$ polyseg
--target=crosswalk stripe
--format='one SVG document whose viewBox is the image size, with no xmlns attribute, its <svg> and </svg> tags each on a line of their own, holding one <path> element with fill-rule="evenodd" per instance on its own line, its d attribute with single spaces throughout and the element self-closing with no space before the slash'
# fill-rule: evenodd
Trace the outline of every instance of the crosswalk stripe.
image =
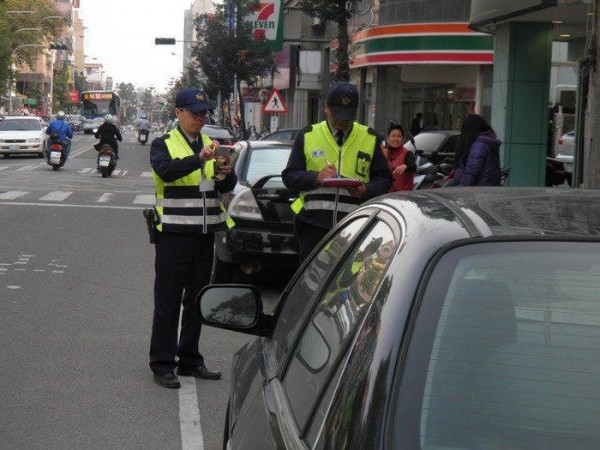
<svg viewBox="0 0 600 450">
<path fill-rule="evenodd" d="M 0 166 L 0 170 L 3 170 L 8 168 L 11 166 Z"/>
<path fill-rule="evenodd" d="M 144 171 L 143 173 L 142 171 L 141 177 L 152 177 L 152 172 L 148 171 Z"/>
<path fill-rule="evenodd" d="M 112 174 L 115 176 L 118 176 L 121 172 L 121 170 L 117 169 L 115 169 Z"/>
<path fill-rule="evenodd" d="M 94 169 L 91 168 L 85 168 L 78 171 L 78 172 L 82 174 L 88 173 L 90 171 Z"/>
<path fill-rule="evenodd" d="M 69 197 L 74 192 L 70 191 L 53 191 L 48 194 L 40 198 L 39 199 L 39 200 L 44 201 L 62 201 Z"/>
<path fill-rule="evenodd" d="M 141 194 L 143 195 L 137 195 L 134 200 L 132 204 L 146 204 L 151 205 L 155 204 L 156 199 L 154 195 L 147 195 Z"/>
<path fill-rule="evenodd" d="M 113 193 L 104 193 L 103 195 L 96 200 L 96 202 L 100 203 L 104 203 L 109 202 L 113 195 Z"/>
<path fill-rule="evenodd" d="M 23 196 L 27 194 L 29 192 L 25 191 L 10 191 L 0 194 L 0 199 L 6 200 L 10 200 L 18 198 Z"/>
</svg>

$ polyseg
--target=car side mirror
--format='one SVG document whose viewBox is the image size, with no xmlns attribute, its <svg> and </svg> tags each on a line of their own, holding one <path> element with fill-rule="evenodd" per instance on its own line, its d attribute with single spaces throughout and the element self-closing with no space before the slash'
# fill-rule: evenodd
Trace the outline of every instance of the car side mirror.
<svg viewBox="0 0 600 450">
<path fill-rule="evenodd" d="M 253 286 L 233 284 L 229 285 L 207 285 L 199 294 L 197 300 L 197 313 L 203 324 L 239 332 L 264 336 L 270 321 L 270 317 L 263 314 L 261 295 L 259 289 Z"/>
</svg>

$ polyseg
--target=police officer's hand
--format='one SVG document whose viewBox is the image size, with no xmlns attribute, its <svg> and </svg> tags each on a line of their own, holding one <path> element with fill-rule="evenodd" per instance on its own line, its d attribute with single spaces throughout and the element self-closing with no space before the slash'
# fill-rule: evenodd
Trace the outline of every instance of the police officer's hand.
<svg viewBox="0 0 600 450">
<path fill-rule="evenodd" d="M 199 158 L 202 160 L 209 160 L 214 158 L 215 152 L 219 147 L 219 145 L 218 141 L 212 141 L 212 142 L 201 150 L 199 154 Z"/>
<path fill-rule="evenodd" d="M 317 179 L 317 183 L 322 186 L 322 181 L 327 178 L 332 178 L 336 176 L 337 172 L 336 168 L 335 166 L 330 164 L 330 165 L 325 166 L 319 173 Z"/>
<path fill-rule="evenodd" d="M 364 197 L 364 196 L 366 192 L 366 187 L 364 184 L 358 185 L 360 186 L 348 188 L 348 192 L 349 192 L 351 196 L 360 198 Z"/>
</svg>

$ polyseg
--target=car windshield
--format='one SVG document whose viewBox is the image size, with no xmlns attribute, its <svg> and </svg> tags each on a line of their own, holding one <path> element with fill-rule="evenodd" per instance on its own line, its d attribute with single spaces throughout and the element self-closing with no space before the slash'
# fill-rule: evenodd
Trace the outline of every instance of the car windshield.
<svg viewBox="0 0 600 450">
<path fill-rule="evenodd" d="M 271 148 L 253 148 L 249 156 L 246 173 L 244 178 L 250 181 L 254 181 L 264 176 L 271 175 L 280 175 L 283 170 L 286 166 L 292 148 L 282 147 L 273 147 Z M 282 185 L 281 179 L 277 179 L 277 183 Z"/>
<path fill-rule="evenodd" d="M 202 128 L 201 132 L 207 135 L 212 138 L 225 139 L 230 139 L 233 137 L 229 130 L 225 128 L 209 126 L 206 126 Z"/>
<path fill-rule="evenodd" d="M 21 119 L 12 119 L 8 118 L 0 122 L 0 131 L 41 131 L 41 124 L 39 120 Z"/>
<path fill-rule="evenodd" d="M 446 139 L 447 135 L 443 133 L 422 133 L 414 137 L 415 142 L 417 150 L 421 150 L 426 153 L 430 153 L 434 151 L 438 150 L 444 140 Z M 405 147 L 410 150 L 415 150 L 415 148 L 410 142 L 406 142 Z"/>
<path fill-rule="evenodd" d="M 526 443 L 528 448 L 600 448 L 598 400 L 600 396 L 600 297 L 600 242 L 510 242 L 469 245 L 452 250 L 442 257 L 432 274 L 419 309 L 405 367 L 397 418 L 403 424 L 396 429 L 396 444 L 424 448 L 517 448 Z M 406 411 L 416 411 L 410 419 Z"/>
</svg>

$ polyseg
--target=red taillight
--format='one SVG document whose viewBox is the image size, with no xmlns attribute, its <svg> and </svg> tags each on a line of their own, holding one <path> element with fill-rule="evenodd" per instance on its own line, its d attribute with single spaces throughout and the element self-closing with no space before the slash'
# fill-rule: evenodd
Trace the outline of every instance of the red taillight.
<svg viewBox="0 0 600 450">
<path fill-rule="evenodd" d="M 62 148 L 60 144 L 54 144 L 51 146 L 51 150 L 55 150 L 60 151 Z"/>
</svg>

